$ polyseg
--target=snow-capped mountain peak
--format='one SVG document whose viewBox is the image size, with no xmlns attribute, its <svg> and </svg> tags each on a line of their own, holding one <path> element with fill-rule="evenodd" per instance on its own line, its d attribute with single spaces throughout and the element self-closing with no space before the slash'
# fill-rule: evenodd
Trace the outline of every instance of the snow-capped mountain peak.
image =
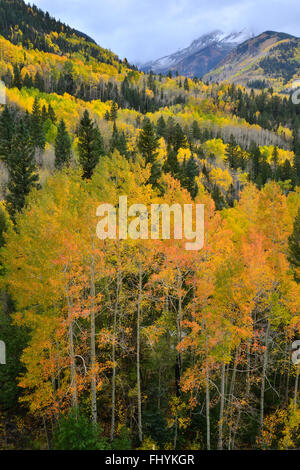
<svg viewBox="0 0 300 470">
<path fill-rule="evenodd" d="M 146 71 L 152 70 L 157 73 L 165 73 L 169 70 L 177 70 L 180 72 L 186 61 L 191 62 L 194 54 L 199 55 L 203 51 L 211 52 L 213 56 L 218 55 L 221 59 L 235 47 L 253 36 L 248 30 L 243 30 L 239 32 L 225 32 L 218 30 L 216 30 L 201 36 L 195 40 L 187 47 L 179 50 L 172 54 L 144 64 L 141 68 Z M 209 70 L 202 70 L 200 65 L 201 73 L 205 73 Z M 213 60 L 213 66 L 215 66 L 215 60 Z M 187 74 L 192 76 L 192 72 Z M 207 50 L 211 47 L 211 51 Z"/>
</svg>

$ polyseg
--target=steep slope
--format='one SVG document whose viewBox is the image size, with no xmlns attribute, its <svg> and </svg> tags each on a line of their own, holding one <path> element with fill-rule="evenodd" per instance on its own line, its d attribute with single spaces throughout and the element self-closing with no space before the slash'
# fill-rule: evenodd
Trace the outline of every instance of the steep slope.
<svg viewBox="0 0 300 470">
<path fill-rule="evenodd" d="M 191 77 L 195 76 L 200 77 L 218 65 L 237 45 L 251 36 L 249 32 L 245 30 L 238 33 L 227 34 L 217 30 L 203 36 L 192 42 L 190 46 L 168 56 L 166 56 L 155 61 L 148 62 L 141 67 L 144 71 L 148 71 L 152 70 L 157 73 L 166 73 L 170 70 L 177 71 L 181 74 Z"/>
<path fill-rule="evenodd" d="M 267 31 L 259 35 L 246 41 L 235 48 L 228 56 L 223 59 L 218 68 L 208 73 L 204 76 L 204 80 L 212 82 L 228 80 L 232 82 L 259 88 L 262 87 L 271 86 L 278 90 L 288 89 L 294 79 L 299 76 L 300 68 L 300 39 L 288 34 L 271 31 Z"/>
<path fill-rule="evenodd" d="M 118 57 L 110 51 L 99 46 L 88 36 L 51 17 L 48 12 L 45 13 L 34 5 L 27 4 L 22 0 L 0 0 L 0 35 L 8 40 L 15 45 L 20 44 L 27 49 L 37 49 L 41 51 L 64 55 L 79 53 L 90 56 L 100 62 L 112 65 L 117 65 L 120 61 Z"/>
</svg>

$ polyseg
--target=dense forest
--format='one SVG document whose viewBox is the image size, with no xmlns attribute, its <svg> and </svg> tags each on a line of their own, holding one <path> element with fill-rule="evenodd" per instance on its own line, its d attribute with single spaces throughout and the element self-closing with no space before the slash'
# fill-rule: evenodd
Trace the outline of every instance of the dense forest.
<svg viewBox="0 0 300 470">
<path fill-rule="evenodd" d="M 6 104 L 0 105 L 0 251 L 1 273 L 0 341 L 6 344 L 6 364 L 0 364 L 0 449 L 193 449 L 300 449 L 300 367 L 293 359 L 292 344 L 300 338 L 300 105 L 293 104 L 290 98 L 254 83 L 252 89 L 228 83 L 209 84 L 172 73 L 165 75 L 145 74 L 107 50 L 97 46 L 93 40 L 19 0 L 0 0 L 0 77 L 6 88 Z M 186 239 L 154 240 L 101 240 L 96 236 L 97 208 L 101 203 L 111 203 L 118 212 L 119 196 L 128 196 L 128 204 L 142 203 L 150 210 L 151 204 L 205 204 L 205 240 L 203 250 L 185 251 Z"/>
</svg>

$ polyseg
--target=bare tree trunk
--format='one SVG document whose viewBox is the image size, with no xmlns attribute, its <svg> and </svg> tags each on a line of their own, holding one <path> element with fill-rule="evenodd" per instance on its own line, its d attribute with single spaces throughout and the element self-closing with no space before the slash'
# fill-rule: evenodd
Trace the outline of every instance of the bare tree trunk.
<svg viewBox="0 0 300 470">
<path fill-rule="evenodd" d="M 235 443 L 236 435 L 238 429 L 241 416 L 241 408 L 239 408 L 237 420 L 236 422 L 234 431 L 232 439 L 232 444 L 231 448 L 233 451 L 235 447 Z"/>
<path fill-rule="evenodd" d="M 178 420 L 177 411 L 176 409 L 175 425 L 174 437 L 173 450 L 176 450 L 177 445 L 178 429 Z"/>
<path fill-rule="evenodd" d="M 267 322 L 267 327 L 265 335 L 265 349 L 263 359 L 263 364 L 262 379 L 261 383 L 260 404 L 260 424 L 261 428 L 263 427 L 264 417 L 264 405 L 265 387 L 265 383 L 267 371 L 268 363 L 268 344 L 269 338 L 270 324 L 268 320 Z"/>
<path fill-rule="evenodd" d="M 138 298 L 137 321 L 137 365 L 136 363 L 137 369 L 137 388 L 138 410 L 138 430 L 139 440 L 141 444 L 143 439 L 142 426 L 142 409 L 141 388 L 140 365 L 140 329 L 141 315 L 142 293 L 142 268 L 140 263 L 139 267 L 139 271 L 138 294 Z"/>
<path fill-rule="evenodd" d="M 94 256 L 92 255 L 91 265 L 90 269 L 91 273 L 91 279 L 90 292 L 92 305 L 91 306 L 91 310 L 90 325 L 91 331 L 90 335 L 91 361 L 91 399 L 92 417 L 92 421 L 97 424 L 97 404 L 96 381 L 96 356 L 95 333 L 95 273 L 95 265 Z M 93 248 L 93 240 L 92 242 L 92 250 Z"/>
<path fill-rule="evenodd" d="M 218 450 L 222 450 L 223 448 L 223 418 L 224 412 L 225 392 L 225 363 L 222 364 L 221 381 L 221 390 L 220 405 L 219 426 L 218 448 Z"/>
<path fill-rule="evenodd" d="M 48 432 L 46 420 L 44 416 L 43 417 L 43 422 L 45 433 L 47 444 L 47 449 L 50 450 L 50 443 L 49 434 Z"/>
<path fill-rule="evenodd" d="M 119 307 L 119 296 L 120 292 L 121 282 L 120 272 L 118 270 L 117 277 L 117 281 L 116 298 L 114 311 L 113 326 L 113 333 L 112 356 L 112 361 L 114 365 L 113 367 L 112 386 L 112 407 L 111 424 L 111 428 L 110 439 L 112 442 L 114 438 L 115 426 L 115 405 L 116 383 L 116 338 L 117 318 Z"/>
<path fill-rule="evenodd" d="M 232 407 L 233 405 L 233 398 L 235 387 L 236 376 L 238 359 L 239 353 L 239 346 L 236 350 L 233 368 L 233 371 L 230 384 L 229 397 L 228 405 L 229 413 L 229 419 L 231 422 L 233 413 Z M 228 449 L 229 450 L 231 449 L 231 445 L 232 427 L 230 423 L 229 428 Z"/>
<path fill-rule="evenodd" d="M 250 339 L 247 344 L 247 366 L 246 385 L 246 397 L 249 397 L 251 386 L 251 361 L 250 350 L 251 346 Z"/>
<path fill-rule="evenodd" d="M 208 360 L 207 343 L 207 339 L 206 342 L 206 418 L 207 438 L 207 450 L 211 450 L 210 435 L 210 392 L 209 387 L 210 383 L 209 372 Z"/>
<path fill-rule="evenodd" d="M 294 403 L 296 406 L 297 402 L 298 393 L 299 379 L 299 368 L 297 371 L 295 383 L 294 399 Z"/>
<path fill-rule="evenodd" d="M 71 377 L 71 381 L 72 403 L 72 407 L 76 409 L 78 406 L 78 397 L 77 386 L 76 367 L 74 347 L 74 341 L 73 324 L 71 304 L 70 298 L 68 292 L 66 292 L 67 301 L 68 309 L 68 320 L 69 326 L 68 330 L 69 346 L 70 365 Z"/>
<path fill-rule="evenodd" d="M 177 287 L 178 291 L 178 303 L 177 324 L 177 338 L 178 344 L 181 342 L 182 338 L 181 326 L 182 318 L 182 292 L 181 294 L 182 286 L 182 274 L 180 269 L 179 268 L 178 277 L 178 283 Z M 181 356 L 180 352 L 178 352 L 179 360 L 178 359 L 179 367 L 179 379 L 181 375 Z"/>
<path fill-rule="evenodd" d="M 160 410 L 161 404 L 161 364 L 159 365 L 158 380 L 158 401 L 157 406 L 158 410 Z"/>
</svg>

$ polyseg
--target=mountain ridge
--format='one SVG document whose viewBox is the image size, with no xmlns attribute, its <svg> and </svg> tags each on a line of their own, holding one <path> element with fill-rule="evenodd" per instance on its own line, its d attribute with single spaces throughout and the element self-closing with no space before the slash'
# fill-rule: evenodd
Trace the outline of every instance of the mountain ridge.
<svg viewBox="0 0 300 470">
<path fill-rule="evenodd" d="M 163 57 L 145 64 L 141 65 L 141 69 L 146 72 L 153 71 L 156 73 L 166 73 L 170 70 L 177 71 L 181 74 L 191 77 L 196 76 L 200 77 L 213 68 L 232 50 L 239 44 L 254 34 L 245 29 L 239 32 L 226 33 L 219 30 L 215 30 L 209 33 L 204 34 L 195 40 L 187 47 L 179 50 L 172 54 Z"/>
<path fill-rule="evenodd" d="M 246 85 L 252 82 L 265 82 L 266 86 L 275 87 L 276 90 L 288 89 L 295 78 L 299 75 L 300 69 L 300 39 L 290 34 L 268 30 L 240 44 L 225 57 L 222 60 L 216 68 L 208 72 L 203 78 L 207 82 L 217 82 L 228 81 L 241 84 Z"/>
</svg>

